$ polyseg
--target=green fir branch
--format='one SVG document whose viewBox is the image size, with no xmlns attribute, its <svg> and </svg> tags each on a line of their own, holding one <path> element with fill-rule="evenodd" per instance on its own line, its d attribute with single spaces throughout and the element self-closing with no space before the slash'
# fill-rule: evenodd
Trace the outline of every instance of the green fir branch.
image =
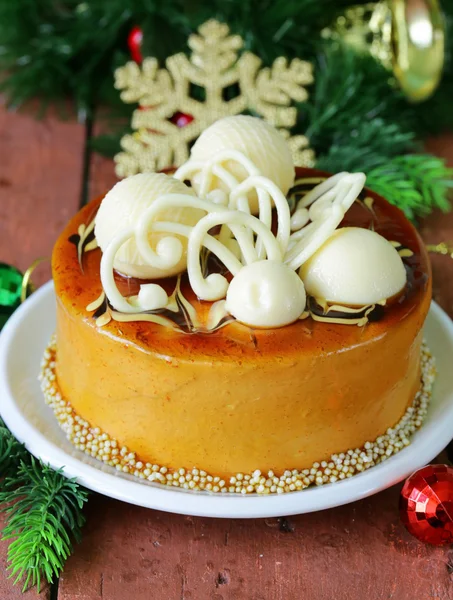
<svg viewBox="0 0 453 600">
<path fill-rule="evenodd" d="M 379 118 L 369 120 L 351 119 L 351 127 L 347 130 L 334 134 L 332 143 L 326 153 L 320 155 L 316 163 L 317 168 L 333 173 L 344 171 L 362 171 L 367 172 L 387 162 L 390 158 L 407 152 L 415 147 L 414 133 L 402 131 L 397 123 L 388 123 Z"/>
<path fill-rule="evenodd" d="M 40 590 L 43 579 L 50 583 L 61 573 L 66 560 L 72 552 L 72 540 L 80 541 L 81 528 L 85 520 L 82 510 L 89 494 L 73 480 L 66 479 L 60 471 L 56 471 L 31 457 L 29 461 L 20 463 L 16 473 L 6 478 L 2 483 L 0 491 L 0 503 L 6 516 L 6 524 L 3 530 L 2 539 L 11 541 L 8 550 L 8 571 L 15 584 L 23 580 L 23 591 L 34 585 Z"/>
<path fill-rule="evenodd" d="M 413 155 L 399 156 L 370 171 L 367 175 L 367 186 L 401 209 L 409 219 L 414 220 L 418 217 L 428 214 L 435 208 L 445 211 L 450 210 L 450 203 L 448 197 L 449 190 L 453 187 L 453 169 L 447 168 L 443 159 L 427 154 L 417 154 Z"/>
<path fill-rule="evenodd" d="M 318 56 L 315 71 L 315 84 L 310 89 L 310 95 L 307 102 L 299 106 L 299 116 L 298 129 L 304 131 L 318 155 L 327 153 L 332 145 L 352 141 L 355 147 L 354 136 L 363 142 L 372 142 L 376 135 L 385 135 L 385 131 L 380 133 L 378 129 L 381 124 L 393 125 L 400 134 L 414 136 L 414 120 L 413 107 L 408 104 L 402 93 L 392 85 L 387 71 L 371 57 L 359 55 L 350 49 L 335 44 L 326 46 L 323 53 Z M 391 144 L 391 140 L 387 138 L 383 143 Z"/>
<path fill-rule="evenodd" d="M 245 49 L 256 53 L 267 66 L 278 56 L 315 61 L 320 52 L 316 72 L 316 102 L 311 104 L 309 130 L 318 152 L 326 152 L 328 143 L 324 136 L 332 128 L 347 126 L 347 113 L 352 114 L 355 105 L 360 114 L 369 114 L 398 122 L 410 115 L 413 129 L 418 135 L 453 127 L 452 112 L 449 108 L 453 83 L 452 62 L 453 35 L 447 35 L 445 72 L 439 89 L 430 101 L 415 106 L 409 104 L 395 85 L 389 86 L 389 75 L 372 58 L 359 56 L 353 52 L 345 59 L 344 50 L 335 43 L 327 43 L 320 32 L 351 4 L 350 0 L 215 0 L 208 3 L 201 0 L 87 0 L 83 2 L 76 0 L 0 0 L 0 85 L 13 107 L 37 96 L 50 101 L 72 97 L 81 116 L 90 113 L 97 104 L 114 104 L 118 95 L 113 86 L 113 70 L 130 58 L 127 46 L 127 37 L 132 27 L 138 25 L 144 32 L 143 55 L 157 57 L 160 61 L 177 52 L 188 52 L 187 36 L 206 20 L 213 17 L 229 24 L 232 32 L 243 36 Z M 451 33 L 453 6 L 452 2 L 442 2 Z M 331 56 L 327 58 L 322 53 L 322 48 L 328 48 Z"/>
<path fill-rule="evenodd" d="M 95 104 L 113 101 L 117 93 L 113 87 L 113 73 L 115 66 L 128 61 L 127 37 L 132 27 L 138 25 L 144 32 L 143 51 L 145 55 L 155 56 L 162 61 L 168 56 L 180 51 L 187 52 L 187 36 L 206 20 L 214 17 L 229 24 L 233 32 L 243 36 L 246 48 L 259 54 L 267 65 L 278 55 L 312 57 L 320 41 L 320 30 L 331 22 L 340 10 L 348 4 L 348 0 L 231 0 L 213 0 L 209 3 L 198 0 L 87 0 L 83 2 L 79 0 L 0 0 L 0 70 L 7 74 L 0 88 L 7 92 L 11 105 L 18 105 L 36 96 L 52 101 L 70 96 L 74 98 L 79 112 L 83 114 L 90 112 Z"/>
<path fill-rule="evenodd" d="M 2 479 L 9 477 L 13 477 L 21 463 L 28 463 L 31 457 L 24 445 L 19 442 L 12 434 L 6 426 L 2 419 L 0 417 L 0 493 L 2 488 Z"/>
</svg>

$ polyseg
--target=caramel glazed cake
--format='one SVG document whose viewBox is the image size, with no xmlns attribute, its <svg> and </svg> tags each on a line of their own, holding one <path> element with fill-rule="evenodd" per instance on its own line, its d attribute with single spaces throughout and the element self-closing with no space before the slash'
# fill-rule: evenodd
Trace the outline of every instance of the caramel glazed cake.
<svg viewBox="0 0 453 600">
<path fill-rule="evenodd" d="M 123 472 L 153 482 L 194 490 L 249 494 L 283 493 L 344 479 L 369 468 L 407 446 L 425 417 L 434 377 L 433 361 L 422 341 L 422 329 L 431 301 L 431 276 L 427 254 L 416 231 L 399 210 L 365 187 L 365 174 L 343 172 L 331 177 L 316 170 L 294 168 L 289 146 L 277 130 L 257 118 L 240 116 L 219 120 L 199 137 L 187 162 L 171 176 L 161 173 L 138 174 L 121 181 L 103 198 L 91 202 L 72 219 L 57 242 L 52 257 L 57 302 L 57 331 L 44 356 L 41 378 L 45 398 L 68 437 L 77 448 Z"/>
</svg>

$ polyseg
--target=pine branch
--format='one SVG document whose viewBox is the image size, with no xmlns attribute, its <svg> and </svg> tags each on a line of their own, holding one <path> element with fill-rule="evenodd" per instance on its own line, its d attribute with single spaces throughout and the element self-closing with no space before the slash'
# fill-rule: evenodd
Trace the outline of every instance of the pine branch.
<svg viewBox="0 0 453 600">
<path fill-rule="evenodd" d="M 363 171 L 367 173 L 373 169 L 385 163 L 393 157 L 407 152 L 415 146 L 413 133 L 401 131 L 397 123 L 388 123 L 379 118 L 370 120 L 352 119 L 350 129 L 345 132 L 339 132 L 334 135 L 332 143 L 326 153 L 319 156 L 316 164 L 317 168 L 334 173 L 345 170 L 352 171 Z"/>
<path fill-rule="evenodd" d="M 299 106 L 299 118 L 298 129 L 305 132 L 318 155 L 327 153 L 332 145 L 346 139 L 350 140 L 361 129 L 360 137 L 364 140 L 364 128 L 375 122 L 375 128 L 383 123 L 393 124 L 401 134 L 414 134 L 414 119 L 413 110 L 401 93 L 391 85 L 387 71 L 369 56 L 361 56 L 347 48 L 335 45 L 328 45 L 318 57 L 315 72 L 315 85 L 311 88 L 308 102 Z M 368 136 L 368 140 L 373 140 L 373 136 Z"/>
<path fill-rule="evenodd" d="M 388 162 L 370 171 L 367 177 L 367 186 L 401 209 L 409 219 L 414 220 L 418 217 L 426 215 L 436 208 L 447 212 L 450 208 L 448 197 L 449 190 L 453 187 L 453 169 L 447 168 L 443 159 L 427 154 L 401 156 L 394 158 Z"/>
<path fill-rule="evenodd" d="M 89 112 L 94 104 L 114 99 L 113 78 L 114 67 L 128 60 L 126 40 L 129 32 L 134 25 L 139 25 L 144 31 L 144 54 L 154 56 L 161 60 L 179 51 L 187 52 L 187 36 L 203 22 L 213 16 L 229 24 L 233 32 L 242 35 L 247 49 L 257 52 L 268 65 L 277 56 L 312 56 L 320 40 L 319 33 L 322 27 L 330 23 L 341 8 L 348 4 L 348 0 L 269 0 L 213 0 L 208 3 L 180 0 L 87 0 L 83 2 L 76 0 L 0 0 L 0 70 L 8 74 L 0 86 L 7 93 L 11 104 L 18 105 L 37 95 L 49 101 L 70 96 L 75 99 L 79 112 Z"/>
<path fill-rule="evenodd" d="M 2 539 L 11 541 L 8 551 L 8 566 L 9 576 L 14 578 L 14 584 L 23 579 L 23 591 L 34 585 L 40 590 L 43 579 L 50 582 L 61 573 L 66 560 L 72 552 L 72 539 L 80 540 L 82 526 L 85 520 L 82 510 L 89 494 L 74 481 L 66 479 L 60 471 L 55 471 L 49 466 L 44 465 L 31 457 L 28 462 L 22 461 L 16 473 L 6 478 L 3 482 L 0 494 L 0 504 L 7 505 L 2 509 L 7 517 Z"/>
<path fill-rule="evenodd" d="M 21 463 L 29 463 L 31 457 L 24 445 L 19 442 L 11 433 L 0 417 L 0 492 L 3 478 L 11 477 L 16 473 L 18 468 Z"/>
</svg>

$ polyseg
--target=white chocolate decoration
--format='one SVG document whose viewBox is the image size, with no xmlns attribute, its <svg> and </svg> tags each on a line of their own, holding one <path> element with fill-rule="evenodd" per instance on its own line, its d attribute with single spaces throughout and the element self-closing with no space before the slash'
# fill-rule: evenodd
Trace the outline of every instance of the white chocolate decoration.
<svg viewBox="0 0 453 600">
<path fill-rule="evenodd" d="M 201 273 L 200 256 L 202 244 L 208 246 L 205 240 L 208 231 L 217 225 L 224 224 L 228 225 L 234 233 L 242 254 L 243 261 L 248 265 L 257 264 L 258 256 L 250 237 L 246 232 L 245 228 L 259 236 L 262 242 L 268 260 L 263 262 L 275 261 L 281 262 L 283 257 L 282 249 L 277 240 L 269 229 L 257 218 L 244 212 L 231 210 L 207 215 L 195 226 L 189 236 L 188 251 L 188 271 L 190 283 L 193 290 L 200 299 L 214 301 L 224 298 L 229 288 L 228 279 L 217 273 L 211 273 L 205 280 Z M 225 265 L 233 265 L 228 267 L 229 271 L 235 276 L 243 270 L 240 262 L 238 270 L 238 262 L 233 253 L 224 245 L 220 244 L 222 250 L 211 249 Z"/>
<path fill-rule="evenodd" d="M 299 202 L 295 214 L 308 207 L 308 212 L 311 222 L 291 235 L 289 247 L 284 260 L 291 268 L 296 270 L 308 260 L 331 236 L 343 220 L 345 214 L 355 201 L 363 188 L 366 178 L 363 173 L 349 173 L 345 172 L 334 176 L 326 180 L 311 191 Z"/>
<path fill-rule="evenodd" d="M 291 231 L 295 231 L 299 230 L 307 224 L 310 220 L 309 212 L 307 208 L 297 208 L 295 212 L 292 214 L 290 222 L 291 224 Z"/>
<path fill-rule="evenodd" d="M 242 323 L 256 328 L 275 328 L 284 326 L 297 320 L 304 311 L 306 303 L 306 296 L 303 283 L 297 274 L 287 266 L 278 261 L 266 260 L 253 263 L 242 268 L 232 280 L 228 289 L 226 300 L 226 310 Z"/>
<path fill-rule="evenodd" d="M 168 296 L 164 289 L 160 285 L 154 284 L 144 284 L 140 286 L 140 290 L 138 296 L 138 304 L 146 310 L 155 310 L 165 308 L 168 303 Z"/>
<path fill-rule="evenodd" d="M 213 190 L 221 190 L 227 194 L 250 175 L 262 175 L 277 185 L 285 196 L 294 183 L 295 171 L 290 147 L 282 135 L 273 127 L 261 119 L 249 116 L 240 115 L 223 118 L 217 121 L 202 133 L 192 148 L 189 161 L 176 172 L 175 176 L 180 179 L 189 177 L 193 187 L 199 196 L 204 198 Z M 254 189 L 250 189 L 247 194 L 250 211 L 254 215 L 259 212 L 258 195 Z M 224 151 L 234 151 L 237 155 L 225 158 Z M 250 171 L 250 164 L 255 167 L 254 172 Z"/>
<path fill-rule="evenodd" d="M 95 235 L 99 245 L 103 252 L 114 238 L 126 229 L 135 227 L 139 222 L 145 210 L 149 208 L 158 198 L 166 194 L 181 194 L 193 196 L 194 192 L 182 182 L 164 174 L 150 173 L 141 173 L 125 179 L 116 184 L 105 197 L 102 202 L 96 217 Z M 175 236 L 172 241 L 174 245 L 178 244 L 180 255 L 178 262 L 170 268 L 159 268 L 149 263 L 142 255 L 137 246 L 135 238 L 130 239 L 124 243 L 115 255 L 114 268 L 126 275 L 146 279 L 156 279 L 170 276 L 184 271 L 186 267 L 186 258 L 187 242 L 185 237 Z M 155 216 L 155 220 L 172 222 L 192 226 L 205 214 L 203 211 L 190 207 L 162 209 Z M 147 242 L 152 248 L 156 248 L 159 243 L 165 244 L 165 233 L 151 232 L 148 237 Z"/>
<path fill-rule="evenodd" d="M 180 260 L 182 253 L 182 244 L 175 236 L 187 239 L 187 268 L 192 289 L 201 299 L 210 301 L 224 298 L 228 288 L 228 280 L 219 273 L 210 274 L 205 280 L 201 267 L 201 252 L 203 245 L 220 260 L 233 275 L 240 271 L 244 263 L 249 264 L 258 260 L 258 252 L 252 234 L 256 234 L 265 255 L 268 259 L 281 261 L 289 239 L 289 212 L 279 225 L 276 238 L 264 223 L 255 217 L 242 211 L 234 210 L 184 194 L 164 194 L 157 199 L 141 214 L 136 227 L 126 227 L 112 239 L 103 253 L 100 267 L 101 281 L 106 295 L 112 305 L 116 310 L 127 313 L 136 313 L 149 310 L 157 310 L 164 307 L 165 293 L 161 287 L 155 284 L 143 284 L 138 296 L 123 298 L 116 284 L 113 270 L 116 256 L 126 242 L 133 240 L 143 260 L 154 268 L 170 270 Z M 156 221 L 157 217 L 164 209 L 168 211 L 172 209 L 192 209 L 207 213 L 194 227 L 169 221 Z M 225 238 L 225 243 L 208 233 L 212 229 L 220 225 L 227 226 L 235 238 L 235 246 L 230 237 Z M 150 236 L 157 233 L 167 234 L 158 242 L 155 251 L 149 243 Z M 264 180 L 272 187 L 273 183 Z M 277 215 L 280 207 L 277 203 Z"/>
<path fill-rule="evenodd" d="M 300 276 L 304 282 L 307 293 L 316 298 L 321 298 L 330 303 L 352 306 L 367 305 L 387 300 L 402 291 L 406 283 L 406 270 L 397 250 L 382 236 L 371 230 L 353 227 L 348 227 L 337 230 L 309 260 L 301 267 Z"/>
<path fill-rule="evenodd" d="M 223 150 L 221 164 L 209 159 L 198 173 L 198 165 L 180 168 L 183 180 L 189 173 L 200 175 L 200 199 L 181 182 L 164 174 L 142 174 L 122 181 L 105 197 L 96 219 L 96 236 L 103 252 L 100 269 L 103 289 L 112 307 L 121 313 L 134 314 L 173 308 L 164 289 L 156 283 L 143 283 L 137 296 L 124 297 L 118 289 L 114 274 L 114 268 L 131 275 L 139 274 L 155 279 L 176 274 L 186 267 L 192 290 L 201 301 L 224 301 L 225 310 L 240 322 L 256 328 L 282 327 L 300 318 L 306 307 L 306 292 L 324 301 L 353 306 L 362 306 L 386 300 L 403 289 L 406 281 L 406 273 L 400 257 L 391 243 L 372 231 L 355 228 L 336 229 L 362 189 L 365 181 L 365 174 L 341 173 L 325 181 L 303 197 L 291 219 L 287 201 L 276 183 L 263 176 L 249 159 L 236 150 Z M 221 273 L 204 273 L 206 255 L 204 249 L 218 258 L 232 277 L 231 281 Z M 245 166 L 247 175 L 240 183 L 224 166 L 230 159 Z M 208 189 L 212 178 L 218 176 L 228 185 L 228 191 Z M 258 216 L 250 215 L 249 194 L 253 190 L 258 198 Z M 276 223 L 273 224 L 272 206 L 275 206 Z"/>
</svg>

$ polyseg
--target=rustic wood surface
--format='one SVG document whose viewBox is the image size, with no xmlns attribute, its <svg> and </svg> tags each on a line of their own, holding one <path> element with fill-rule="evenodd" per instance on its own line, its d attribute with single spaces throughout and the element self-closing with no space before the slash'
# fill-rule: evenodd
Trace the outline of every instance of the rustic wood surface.
<svg viewBox="0 0 453 600">
<path fill-rule="evenodd" d="M 7 262 L 24 271 L 36 257 L 50 256 L 53 244 L 65 223 L 76 210 L 80 202 L 85 131 L 83 126 L 73 122 L 63 122 L 56 118 L 55 112 L 51 112 L 41 120 L 36 120 L 36 107 L 30 106 L 28 110 L 18 114 L 8 113 L 0 100 L 0 262 Z M 37 597 L 34 590 L 22 595 L 20 586 L 13 587 L 5 574 L 7 543 L 0 543 L 0 600 Z M 34 281 L 39 285 L 50 278 L 49 264 L 39 267 L 34 276 Z M 50 598 L 50 590 L 47 585 L 41 593 L 43 600 Z M 0 530 L 4 518 L 0 515 Z"/>
<path fill-rule="evenodd" d="M 88 518 L 83 540 L 69 560 L 59 582 L 41 592 L 43 600 L 265 600 L 385 600 L 453 600 L 453 548 L 436 548 L 419 543 L 406 532 L 398 517 L 399 484 L 381 493 L 351 505 L 313 514 L 279 519 L 235 520 L 192 518 L 138 508 L 92 494 L 87 511 Z M 32 114 L 9 114 L 0 106 L 0 259 L 25 269 L 36 256 L 49 255 L 58 232 L 84 199 L 104 192 L 115 181 L 112 162 L 92 155 L 86 163 L 85 127 L 73 122 L 61 122 L 52 114 L 37 122 Z M 433 258 L 435 298 L 453 317 L 453 261 L 441 256 Z M 419 228 L 429 243 L 453 239 L 453 216 L 431 215 Z M 19 587 L 14 587 L 5 575 L 6 543 L 0 543 L 0 600 L 36 597 L 33 590 L 22 596 Z M 430 150 L 448 158 L 453 167 L 453 136 L 430 141 Z M 47 274 L 42 271 L 37 274 L 37 283 L 42 282 Z"/>
</svg>

